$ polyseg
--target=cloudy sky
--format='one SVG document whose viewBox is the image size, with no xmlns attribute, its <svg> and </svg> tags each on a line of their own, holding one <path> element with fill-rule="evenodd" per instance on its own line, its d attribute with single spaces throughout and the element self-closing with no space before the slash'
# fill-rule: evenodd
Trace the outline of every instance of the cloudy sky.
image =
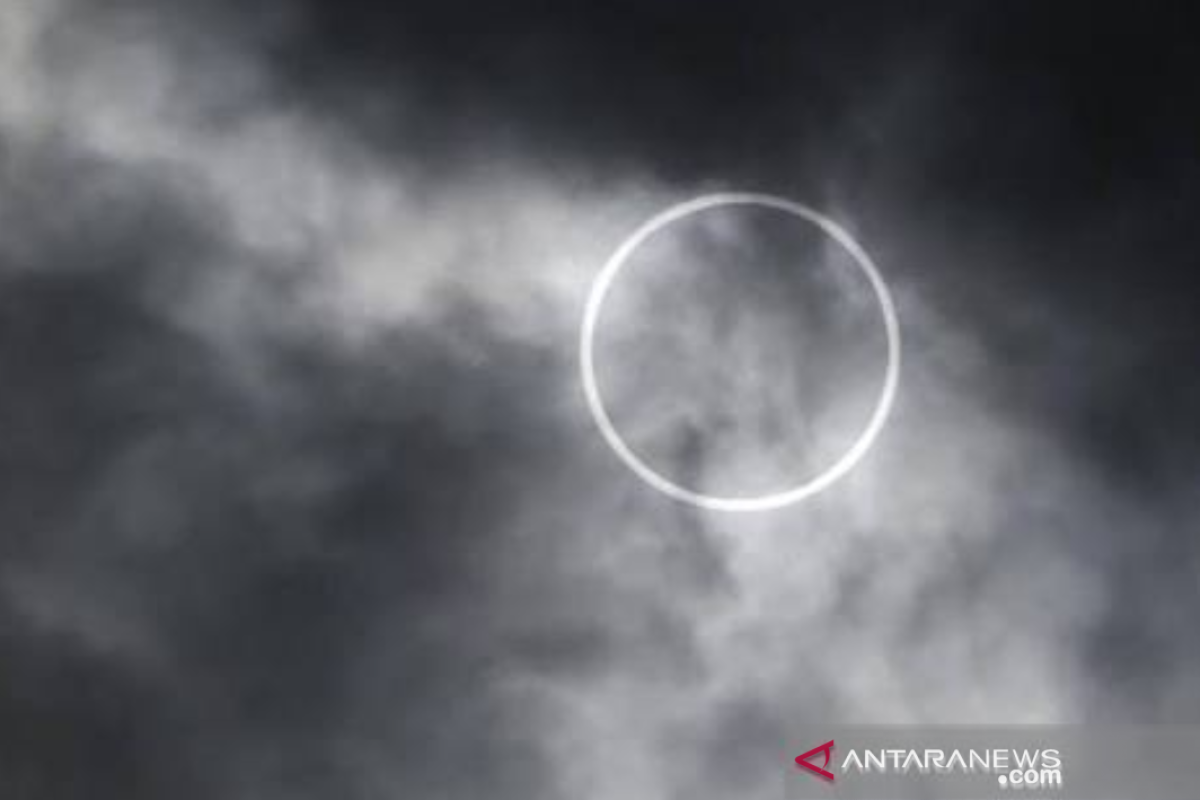
<svg viewBox="0 0 1200 800">
<path fill-rule="evenodd" d="M 780 743 L 817 721 L 911 723 L 1200 721 L 1200 322 L 1196 56 L 1182 19 L 1037 4 L 958 2 L 911 11 L 797 2 L 479 3 L 286 0 L 4 0 L 0 5 L 0 796 L 17 800 L 763 799 L 779 797 Z M 885 429 L 852 473 L 807 502 L 764 514 L 717 514 L 685 506 L 640 483 L 601 439 L 581 392 L 577 337 L 590 284 L 620 241 L 654 213 L 698 194 L 744 190 L 783 195 L 830 214 L 870 252 L 893 293 L 904 341 L 900 390 Z M 877 306 L 846 254 L 794 219 L 746 209 L 710 212 L 673 227 L 635 254 L 607 303 L 596 342 L 597 371 L 615 423 L 650 464 L 678 483 L 720 494 L 756 494 L 810 479 L 845 448 L 872 409 L 886 357 Z"/>
</svg>

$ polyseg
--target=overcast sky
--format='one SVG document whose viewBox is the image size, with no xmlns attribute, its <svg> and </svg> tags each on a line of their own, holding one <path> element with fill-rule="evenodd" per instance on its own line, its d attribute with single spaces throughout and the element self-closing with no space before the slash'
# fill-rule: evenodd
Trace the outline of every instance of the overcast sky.
<svg viewBox="0 0 1200 800">
<path fill-rule="evenodd" d="M 4 0 L 0 5 L 0 796 L 17 800 L 372 800 L 379 799 L 768 800 L 779 796 L 781 743 L 813 722 L 1200 721 L 1200 322 L 1196 57 L 1183 20 L 1064 4 L 949 2 L 920 11 L 788 2 L 503 3 L 280 0 Z M 807 203 L 836 219 L 870 252 L 893 293 L 904 341 L 900 391 L 882 435 L 851 474 L 807 502 L 764 514 L 715 514 L 684 506 L 642 484 L 604 444 L 583 400 L 576 355 L 590 282 L 625 236 L 659 210 L 702 193 L 763 191 Z M 615 420 L 655 466 L 676 481 L 715 492 L 758 492 L 797 482 L 836 456 L 878 395 L 884 341 L 872 296 L 845 256 L 798 223 L 761 212 L 713 213 L 669 232 L 634 258 L 606 310 L 596 356 Z"/>
</svg>

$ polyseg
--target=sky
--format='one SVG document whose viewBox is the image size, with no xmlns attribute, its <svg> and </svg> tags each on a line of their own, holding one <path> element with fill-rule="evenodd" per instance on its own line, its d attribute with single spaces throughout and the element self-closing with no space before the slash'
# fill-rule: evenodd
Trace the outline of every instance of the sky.
<svg viewBox="0 0 1200 800">
<path fill-rule="evenodd" d="M 776 799 L 788 732 L 831 723 L 1200 722 L 1200 322 L 1196 56 L 1181 14 L 974 0 L 909 8 L 789 2 L 510 3 L 124 0 L 6 0 L 0 7 L 0 796 L 17 800 L 373 800 L 377 798 L 639 800 Z M 579 374 L 579 330 L 592 281 L 624 238 L 657 212 L 701 194 L 758 191 L 799 201 L 833 218 L 871 254 L 894 300 L 903 342 L 899 392 L 881 434 L 852 472 L 805 502 L 758 514 L 713 513 L 682 504 L 647 487 L 606 446 L 586 405 Z M 606 304 L 596 342 L 597 372 L 615 423 L 649 463 L 676 482 L 714 493 L 754 494 L 812 478 L 850 442 L 877 400 L 886 344 L 873 296 L 845 253 L 797 220 L 748 208 L 712 211 L 672 226 L 633 255 Z"/>
</svg>

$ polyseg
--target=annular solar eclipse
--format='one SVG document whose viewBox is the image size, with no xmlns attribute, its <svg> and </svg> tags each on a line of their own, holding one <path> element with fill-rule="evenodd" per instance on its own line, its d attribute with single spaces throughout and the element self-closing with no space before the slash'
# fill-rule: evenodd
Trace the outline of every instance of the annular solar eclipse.
<svg viewBox="0 0 1200 800">
<path fill-rule="evenodd" d="M 665 209 L 634 230 L 611 255 L 596 278 L 587 298 L 580 334 L 580 365 L 582 384 L 588 408 L 605 441 L 626 466 L 647 485 L 677 501 L 712 511 L 748 512 L 778 509 L 803 500 L 823 491 L 851 471 L 871 447 L 888 419 L 898 386 L 901 358 L 901 337 L 894 303 L 885 281 L 866 251 L 843 227 L 825 215 L 795 201 L 772 195 L 756 193 L 724 192 L 700 196 Z M 706 493 L 681 485 L 654 469 L 626 442 L 608 414 L 595 370 L 594 343 L 605 299 L 629 259 L 640 246 L 676 222 L 693 215 L 733 206 L 750 206 L 776 210 L 793 216 L 799 223 L 814 225 L 844 249 L 867 279 L 876 300 L 886 336 L 886 368 L 881 391 L 868 420 L 851 444 L 833 463 L 814 476 L 783 490 L 764 494 L 724 496 Z"/>
</svg>

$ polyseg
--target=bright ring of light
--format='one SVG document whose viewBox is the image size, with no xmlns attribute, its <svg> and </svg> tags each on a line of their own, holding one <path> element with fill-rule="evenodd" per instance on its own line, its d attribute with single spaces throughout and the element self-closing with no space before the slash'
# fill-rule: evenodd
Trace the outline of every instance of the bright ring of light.
<svg viewBox="0 0 1200 800">
<path fill-rule="evenodd" d="M 595 280 L 587 300 L 580 336 L 580 358 L 582 381 L 588 407 L 606 442 L 625 464 L 645 483 L 673 499 L 709 510 L 735 512 L 761 511 L 780 508 L 807 498 L 827 488 L 851 470 L 869 449 L 884 425 L 892 407 L 898 384 L 901 354 L 899 325 L 891 296 L 875 265 L 860 245 L 839 225 L 827 217 L 801 204 L 771 195 L 751 193 L 718 193 L 698 197 L 666 209 L 647 221 L 623 242 L 608 260 Z M 724 206 L 758 206 L 782 211 L 815 225 L 847 251 L 868 279 L 882 314 L 887 340 L 887 365 L 882 391 L 868 423 L 848 450 L 832 465 L 809 481 L 789 489 L 764 495 L 724 497 L 700 493 L 674 483 L 649 467 L 622 439 L 605 409 L 595 374 L 593 347 L 596 329 L 603 302 L 621 269 L 635 250 L 648 239 L 669 225 L 683 218 L 706 210 Z"/>
</svg>

